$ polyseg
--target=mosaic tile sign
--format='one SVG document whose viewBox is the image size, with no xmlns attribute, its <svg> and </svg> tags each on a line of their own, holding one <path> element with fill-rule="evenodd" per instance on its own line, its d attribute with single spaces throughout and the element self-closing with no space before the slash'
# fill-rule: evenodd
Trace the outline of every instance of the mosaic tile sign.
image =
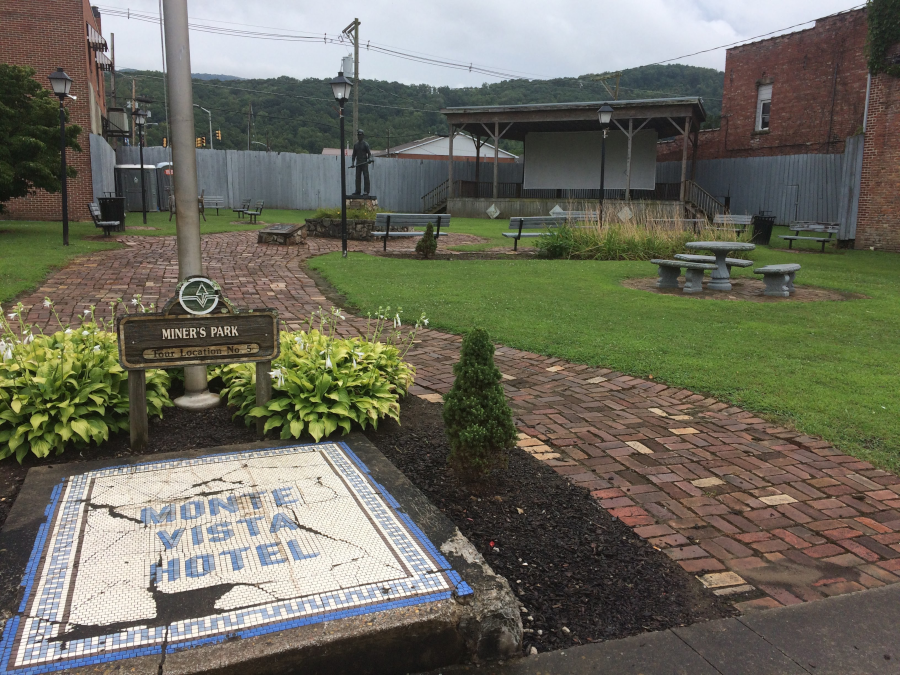
<svg viewBox="0 0 900 675">
<path fill-rule="evenodd" d="M 244 638 L 297 626 L 468 594 L 472 591 L 344 443 L 320 443 L 105 468 L 67 478 L 54 491 L 22 583 L 26 591 L 18 614 L 8 621 L 0 649 L 0 673 L 39 673 L 98 663 L 202 645 L 236 636 Z"/>
</svg>

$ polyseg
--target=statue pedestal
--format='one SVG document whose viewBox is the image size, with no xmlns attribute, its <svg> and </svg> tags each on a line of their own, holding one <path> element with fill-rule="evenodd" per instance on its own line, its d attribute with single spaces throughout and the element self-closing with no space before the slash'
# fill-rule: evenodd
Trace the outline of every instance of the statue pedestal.
<svg viewBox="0 0 900 675">
<path fill-rule="evenodd" d="M 370 195 L 347 195 L 347 209 L 364 209 L 373 210 L 378 208 L 378 201 L 376 196 Z"/>
</svg>

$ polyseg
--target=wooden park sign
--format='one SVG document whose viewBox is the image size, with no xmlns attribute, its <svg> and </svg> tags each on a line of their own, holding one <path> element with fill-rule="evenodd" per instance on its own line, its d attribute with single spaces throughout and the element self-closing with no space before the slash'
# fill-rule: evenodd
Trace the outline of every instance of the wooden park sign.
<svg viewBox="0 0 900 675">
<path fill-rule="evenodd" d="M 204 277 L 192 277 L 179 284 L 177 295 L 166 303 L 161 312 L 120 316 L 117 322 L 119 361 L 129 373 L 130 415 L 132 449 L 144 448 L 148 440 L 145 369 L 172 368 L 242 362 L 256 362 L 257 402 L 262 404 L 271 398 L 271 384 L 268 374 L 273 360 L 279 355 L 279 325 L 277 311 L 269 309 L 239 311 L 222 295 L 219 285 Z"/>
</svg>

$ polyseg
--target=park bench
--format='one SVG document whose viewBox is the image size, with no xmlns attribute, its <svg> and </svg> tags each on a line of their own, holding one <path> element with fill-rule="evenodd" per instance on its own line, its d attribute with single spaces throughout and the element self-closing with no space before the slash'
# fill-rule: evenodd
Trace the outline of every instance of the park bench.
<svg viewBox="0 0 900 675">
<path fill-rule="evenodd" d="M 745 215 L 719 214 L 714 216 L 713 223 L 713 230 L 726 231 L 732 231 L 741 236 L 747 228 L 752 224 L 752 216 Z"/>
<path fill-rule="evenodd" d="M 256 223 L 258 216 L 262 214 L 264 206 L 264 200 L 259 200 L 255 202 L 255 206 L 253 210 L 248 209 L 243 212 L 249 216 L 251 225 L 252 224 Z"/>
<path fill-rule="evenodd" d="M 765 285 L 764 295 L 779 297 L 786 297 L 795 292 L 794 283 L 795 274 L 802 268 L 799 264 L 792 263 L 790 264 L 781 264 L 769 265 L 755 269 L 753 273 L 762 274 Z"/>
<path fill-rule="evenodd" d="M 424 235 L 424 231 L 391 231 L 391 227 L 426 227 L 431 223 L 435 228 L 434 234 L 436 241 L 439 236 L 447 236 L 447 232 L 441 233 L 441 227 L 450 227 L 451 214 L 410 214 L 388 213 L 377 213 L 375 222 L 376 228 L 381 227 L 384 231 L 372 231 L 372 237 L 379 237 L 383 239 L 383 250 L 386 250 L 387 242 L 390 237 L 419 237 Z"/>
<path fill-rule="evenodd" d="M 825 246 L 839 230 L 839 223 L 829 222 L 805 221 L 794 221 L 788 228 L 796 234 L 791 236 L 785 235 L 780 236 L 780 238 L 789 241 L 789 249 L 792 248 L 793 241 L 798 240 L 814 241 L 821 244 L 821 252 L 824 252 Z M 823 234 L 827 233 L 828 237 L 816 236 L 800 236 L 799 232 L 809 232 Z"/>
<path fill-rule="evenodd" d="M 120 231 L 124 230 L 124 223 L 121 221 L 101 221 L 101 212 L 99 206 L 93 202 L 88 204 L 89 209 L 95 226 L 103 229 L 105 236 L 109 236 L 110 231 Z"/>
<path fill-rule="evenodd" d="M 543 229 L 560 227 L 568 222 L 568 216 L 554 216 L 518 217 L 511 217 L 509 223 L 509 229 L 517 231 L 515 232 L 503 232 L 502 236 L 514 239 L 514 250 L 517 250 L 518 241 L 522 238 L 527 237 L 538 237 L 544 234 L 541 232 L 523 232 L 524 229 Z"/>
<path fill-rule="evenodd" d="M 658 265 L 658 275 L 657 288 L 679 288 L 678 281 L 682 268 L 685 268 L 685 284 L 683 288 L 683 293 L 697 293 L 702 292 L 702 282 L 705 271 L 718 269 L 715 264 L 677 260 L 652 259 L 651 263 Z"/>
<path fill-rule="evenodd" d="M 715 264 L 717 259 L 713 256 L 709 256 L 689 254 L 675 254 L 674 257 L 676 260 L 689 262 Z M 753 261 L 734 258 L 726 258 L 725 263 L 730 277 L 732 266 L 739 267 L 749 267 L 753 265 Z"/>
<path fill-rule="evenodd" d="M 226 205 L 224 197 L 220 196 L 203 196 L 202 199 L 204 208 L 216 209 L 216 215 L 219 216 L 219 208 L 224 209 Z"/>
<path fill-rule="evenodd" d="M 237 213 L 242 220 L 244 216 L 249 209 L 252 199 L 243 199 L 240 208 L 233 209 L 233 213 Z"/>
</svg>

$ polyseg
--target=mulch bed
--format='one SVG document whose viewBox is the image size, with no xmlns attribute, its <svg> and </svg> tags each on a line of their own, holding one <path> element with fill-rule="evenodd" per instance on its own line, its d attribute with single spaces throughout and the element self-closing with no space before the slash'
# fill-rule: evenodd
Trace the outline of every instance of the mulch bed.
<svg viewBox="0 0 900 675">
<path fill-rule="evenodd" d="M 533 645 L 539 652 L 673 627 L 737 614 L 730 604 L 703 589 L 695 579 L 601 508 L 589 494 L 518 448 L 510 454 L 508 470 L 495 472 L 488 480 L 474 483 L 462 482 L 445 468 L 449 450 L 439 405 L 411 395 L 402 401 L 402 427 L 389 419 L 366 435 L 451 520 L 485 557 L 494 570 L 508 579 L 523 606 L 526 654 Z M 257 441 L 255 430 L 231 419 L 232 411 L 223 407 L 198 413 L 168 407 L 163 418 L 150 420 L 150 443 L 143 455 L 227 445 Z M 0 522 L 1 526 L 30 467 L 133 455 L 125 432 L 100 445 L 39 460 L 29 455 L 21 466 L 13 458 L 0 462 Z"/>
<path fill-rule="evenodd" d="M 865 299 L 869 296 L 856 293 L 844 292 L 812 286 L 796 285 L 796 292 L 788 298 L 763 295 L 765 284 L 761 279 L 751 278 L 733 278 L 731 292 L 711 290 L 705 287 L 701 293 L 686 294 L 680 289 L 661 289 L 656 287 L 657 277 L 624 279 L 622 286 L 654 293 L 701 299 L 760 302 L 770 303 L 789 302 L 838 301 L 848 300 Z"/>
<path fill-rule="evenodd" d="M 681 567 L 633 533 L 631 529 L 604 511 L 585 489 L 576 486 L 519 448 L 510 453 L 508 468 L 474 484 L 461 481 L 446 469 L 446 458 L 449 451 L 441 413 L 442 406 L 410 395 L 402 403 L 402 427 L 389 419 L 365 434 L 461 531 L 483 555 L 494 570 L 507 579 L 524 607 L 525 653 L 534 645 L 540 652 L 669 628 L 738 614 L 729 603 L 707 591 Z"/>
</svg>

